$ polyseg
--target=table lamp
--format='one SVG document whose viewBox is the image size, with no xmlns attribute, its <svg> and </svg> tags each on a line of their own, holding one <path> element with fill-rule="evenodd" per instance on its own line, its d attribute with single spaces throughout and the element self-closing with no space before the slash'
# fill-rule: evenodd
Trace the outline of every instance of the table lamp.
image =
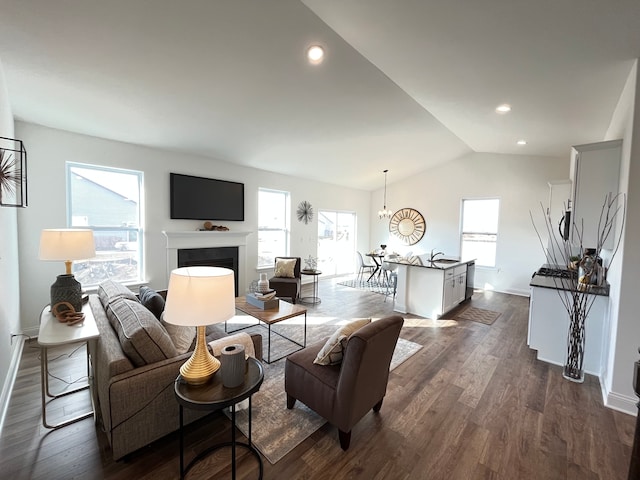
<svg viewBox="0 0 640 480">
<path fill-rule="evenodd" d="M 212 324 L 224 322 L 235 315 L 235 291 L 234 272 L 230 269 L 219 267 L 196 266 L 178 268 L 171 271 L 164 313 L 164 321 L 177 325 L 197 327 L 196 345 L 192 355 L 180 368 L 180 373 L 184 381 L 192 385 L 200 385 L 206 383 L 220 367 L 220 362 L 207 350 L 205 327 Z"/>
<path fill-rule="evenodd" d="M 44 229 L 41 233 L 39 259 L 47 261 L 64 261 L 66 266 L 66 274 L 57 276 L 56 280 L 51 287 L 51 307 L 61 302 L 69 302 L 78 313 L 82 310 L 82 291 L 81 284 L 74 277 L 72 273 L 72 261 L 91 258 L 95 256 L 95 247 L 93 231 L 89 229 Z"/>
</svg>

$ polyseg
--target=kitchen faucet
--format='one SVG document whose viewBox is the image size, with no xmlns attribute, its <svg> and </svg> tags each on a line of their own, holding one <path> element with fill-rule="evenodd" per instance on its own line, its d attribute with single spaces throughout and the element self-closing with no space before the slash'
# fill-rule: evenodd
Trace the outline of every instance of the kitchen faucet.
<svg viewBox="0 0 640 480">
<path fill-rule="evenodd" d="M 430 258 L 430 262 L 434 262 L 435 257 L 439 255 L 444 255 L 444 252 L 436 252 L 434 255 L 434 249 L 431 250 Z"/>
</svg>

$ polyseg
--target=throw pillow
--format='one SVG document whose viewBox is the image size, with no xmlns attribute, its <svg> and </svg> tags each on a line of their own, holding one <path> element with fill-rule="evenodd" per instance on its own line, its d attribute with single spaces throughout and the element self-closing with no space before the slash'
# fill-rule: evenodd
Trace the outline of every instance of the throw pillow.
<svg viewBox="0 0 640 480">
<path fill-rule="evenodd" d="M 340 364 L 342 361 L 344 350 L 347 341 L 350 335 L 365 325 L 371 322 L 371 318 L 362 319 L 351 322 L 339 328 L 327 341 L 323 347 L 318 353 L 314 362 L 315 364 L 324 365 L 333 365 Z"/>
<path fill-rule="evenodd" d="M 141 303 L 155 315 L 157 319 L 161 320 L 160 319 L 165 307 L 165 300 L 159 293 L 152 289 L 147 286 L 139 286 L 139 299 Z"/>
<path fill-rule="evenodd" d="M 111 280 L 107 280 L 100 283 L 98 287 L 98 295 L 103 306 L 106 309 L 109 303 L 118 299 L 123 298 L 138 301 L 138 300 L 133 292 L 125 286 L 117 282 Z"/>
<path fill-rule="evenodd" d="M 287 278 L 296 278 L 294 273 L 297 260 L 295 259 L 289 259 L 277 258 L 275 268 L 274 277 Z"/>
<path fill-rule="evenodd" d="M 175 357 L 177 353 L 170 337 L 159 321 L 149 310 L 136 300 L 131 300 L 124 297 L 113 301 L 107 306 L 106 311 L 109 321 L 119 339 L 123 351 L 136 367 L 154 363 L 162 360 Z"/>
<path fill-rule="evenodd" d="M 160 319 L 163 326 L 167 332 L 178 354 L 181 355 L 189 351 L 191 346 L 192 345 L 196 335 L 196 327 L 185 326 L 177 325 L 169 323 L 164 320 L 164 312 L 163 312 Z"/>
</svg>

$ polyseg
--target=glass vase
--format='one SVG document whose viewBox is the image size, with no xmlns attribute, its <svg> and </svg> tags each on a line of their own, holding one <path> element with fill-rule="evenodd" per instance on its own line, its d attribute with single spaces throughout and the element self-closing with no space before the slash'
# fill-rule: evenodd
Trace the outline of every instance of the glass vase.
<svg viewBox="0 0 640 480">
<path fill-rule="evenodd" d="M 583 367 L 585 344 L 585 317 L 581 311 L 573 311 L 570 315 L 567 343 L 567 358 L 563 370 L 563 377 L 568 380 L 578 383 L 584 382 L 584 371 Z"/>
</svg>

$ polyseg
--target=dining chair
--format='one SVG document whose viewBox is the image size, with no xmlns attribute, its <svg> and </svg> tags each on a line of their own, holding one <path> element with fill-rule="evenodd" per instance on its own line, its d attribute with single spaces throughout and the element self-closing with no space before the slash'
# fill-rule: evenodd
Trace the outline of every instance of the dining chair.
<svg viewBox="0 0 640 480">
<path fill-rule="evenodd" d="M 358 281 L 362 281 L 362 277 L 364 273 L 373 273 L 376 267 L 372 260 L 368 257 L 365 258 L 360 251 L 357 251 L 358 269 L 358 275 L 357 277 Z"/>
<path fill-rule="evenodd" d="M 386 302 L 386 298 L 390 293 L 390 287 L 393 287 L 393 298 L 395 301 L 395 297 L 397 288 L 397 273 L 398 265 L 395 263 L 391 263 L 390 260 L 394 261 L 398 259 L 400 255 L 394 254 L 389 254 L 385 256 L 381 266 L 383 274 L 383 278 L 386 286 L 385 300 Z"/>
</svg>

